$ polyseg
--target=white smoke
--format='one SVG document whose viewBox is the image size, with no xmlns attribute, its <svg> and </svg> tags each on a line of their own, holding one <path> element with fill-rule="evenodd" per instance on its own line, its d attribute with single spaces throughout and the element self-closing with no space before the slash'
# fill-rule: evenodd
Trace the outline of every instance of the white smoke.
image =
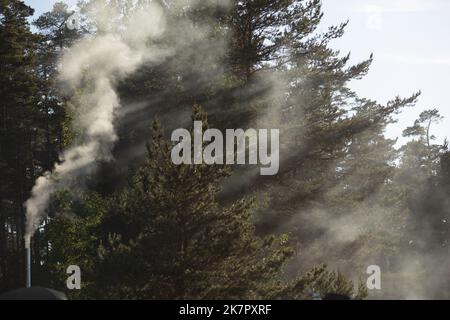
<svg viewBox="0 0 450 320">
<path fill-rule="evenodd" d="M 89 2 L 85 13 L 97 30 L 96 36 L 87 36 L 76 43 L 62 56 L 60 66 L 60 77 L 62 82 L 78 95 L 74 121 L 80 134 L 73 146 L 62 153 L 60 160 L 51 172 L 47 172 L 37 179 L 31 193 L 31 197 L 25 202 L 27 218 L 25 241 L 26 247 L 29 248 L 31 237 L 42 220 L 52 194 L 60 188 L 69 186 L 76 178 L 81 179 L 82 169 L 95 167 L 97 161 L 111 159 L 111 149 L 117 138 L 114 126 L 116 111 L 121 105 L 115 90 L 115 84 L 137 69 L 143 62 L 157 62 L 169 54 L 168 50 L 159 49 L 151 43 L 162 36 L 166 28 L 163 10 L 158 4 L 152 2 L 136 8 L 124 18 L 119 7 L 115 7 L 107 1 L 98 0 Z"/>
</svg>

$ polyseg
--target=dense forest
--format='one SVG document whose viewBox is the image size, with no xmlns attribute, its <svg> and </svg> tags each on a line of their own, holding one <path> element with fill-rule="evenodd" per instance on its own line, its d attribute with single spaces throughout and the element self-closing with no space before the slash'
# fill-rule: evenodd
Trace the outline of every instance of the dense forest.
<svg viewBox="0 0 450 320">
<path fill-rule="evenodd" d="M 66 26 L 73 14 L 65 3 L 55 3 L 53 10 L 33 18 L 34 10 L 19 0 L 0 0 L 0 273 L 0 293 L 26 284 L 25 236 L 32 228 L 32 284 L 63 290 L 71 299 L 309 299 L 335 292 L 356 298 L 449 298 L 450 151 L 432 133 L 434 124 L 444 120 L 434 105 L 402 132 L 409 142 L 399 147 L 396 140 L 385 138 L 384 131 L 405 108 L 413 108 L 421 93 L 412 92 L 410 97 L 394 97 L 385 105 L 359 96 L 349 88 L 350 81 L 361 79 L 368 73 L 373 57 L 350 66 L 350 55 L 331 49 L 330 42 L 343 36 L 347 22 L 318 33 L 323 14 L 320 0 L 250 0 L 246 1 L 146 0 L 80 0 L 77 28 Z M 276 176 L 260 176 L 257 165 L 175 165 L 170 158 L 170 132 L 176 128 L 192 128 L 192 120 L 202 120 L 206 128 L 280 128 L 280 169 Z M 382 290 L 366 290 L 367 266 L 378 265 L 382 271 Z M 82 290 L 66 289 L 67 266 L 78 265 L 82 272 Z M 40 196 L 49 201 L 38 202 L 39 215 L 30 223 L 28 199 Z M 39 176 L 48 180 L 47 188 L 39 188 Z M 98 121 L 107 112 L 108 123 Z"/>
</svg>

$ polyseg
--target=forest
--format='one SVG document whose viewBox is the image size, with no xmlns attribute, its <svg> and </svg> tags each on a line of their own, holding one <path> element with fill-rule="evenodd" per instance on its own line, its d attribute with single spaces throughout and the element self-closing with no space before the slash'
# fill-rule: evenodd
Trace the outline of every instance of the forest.
<svg viewBox="0 0 450 320">
<path fill-rule="evenodd" d="M 348 21 L 319 32 L 323 14 L 321 0 L 79 0 L 76 16 L 65 2 L 56 3 L 51 11 L 36 17 L 32 8 L 20 0 L 0 0 L 0 293 L 26 285 L 26 246 L 31 248 L 32 284 L 64 291 L 70 299 L 310 299 L 333 293 L 360 299 L 448 299 L 450 291 L 449 262 L 450 177 L 450 151 L 445 137 L 433 136 L 433 127 L 445 120 L 433 105 L 403 131 L 405 145 L 386 137 L 385 130 L 420 99 L 420 92 L 393 97 L 386 105 L 358 95 L 348 84 L 369 74 L 374 57 L 369 51 L 366 60 L 350 65 L 350 48 L 333 49 L 329 43 L 344 36 Z M 186 127 L 194 136 L 193 121 L 202 121 L 204 129 L 279 129 L 279 170 L 273 175 L 260 175 L 260 164 L 173 164 L 171 132 Z M 382 272 L 382 289 L 369 291 L 366 284 L 368 266 L 377 265 Z M 66 283 L 68 266 L 80 266 L 82 283 L 80 290 L 68 290 Z"/>
</svg>

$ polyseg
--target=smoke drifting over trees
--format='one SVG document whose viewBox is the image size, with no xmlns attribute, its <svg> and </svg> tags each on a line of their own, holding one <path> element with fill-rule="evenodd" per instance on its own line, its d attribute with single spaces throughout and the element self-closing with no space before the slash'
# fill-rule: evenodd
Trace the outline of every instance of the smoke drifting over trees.
<svg viewBox="0 0 450 320">
<path fill-rule="evenodd" d="M 33 282 L 65 291 L 65 268 L 71 264 L 79 265 L 83 273 L 83 290 L 67 292 L 73 298 L 231 298 L 235 299 L 278 298 L 308 299 L 329 293 L 344 294 L 359 298 L 448 298 L 450 162 L 447 144 L 436 144 L 432 125 L 443 120 L 436 108 L 425 112 L 403 132 L 410 142 L 398 148 L 383 132 L 401 110 L 413 107 L 421 93 L 411 93 L 411 97 L 395 97 L 385 105 L 363 98 L 350 90 L 347 84 L 368 74 L 373 57 L 351 66 L 348 56 L 330 49 L 329 42 L 344 35 L 346 22 L 321 33 L 316 32 L 322 16 L 320 0 L 201 1 L 93 0 L 80 2 L 80 29 L 69 29 L 65 24 L 71 14 L 62 2 L 33 22 L 35 33 L 27 22 L 33 11 L 20 0 L 0 1 L 0 97 L 0 227 L 0 291 L 24 285 L 24 246 L 32 234 Z M 280 130 L 279 171 L 275 176 L 261 176 L 259 166 L 195 165 L 175 165 L 170 159 L 170 133 L 177 128 L 192 129 L 193 119 L 213 128 L 275 128 Z M 374 264 L 382 269 L 382 290 L 366 292 L 366 268 Z"/>
</svg>

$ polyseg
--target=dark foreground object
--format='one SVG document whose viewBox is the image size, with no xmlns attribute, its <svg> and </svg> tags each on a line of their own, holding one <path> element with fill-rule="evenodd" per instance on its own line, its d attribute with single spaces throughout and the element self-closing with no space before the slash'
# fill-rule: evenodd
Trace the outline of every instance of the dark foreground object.
<svg viewBox="0 0 450 320">
<path fill-rule="evenodd" d="M 22 288 L 11 291 L 4 294 L 0 296 L 0 300 L 68 300 L 65 294 L 61 292 L 54 290 L 42 287 L 31 287 L 29 288 Z"/>
<path fill-rule="evenodd" d="M 349 296 L 345 295 L 330 293 L 326 295 L 325 295 L 323 299 L 321 300 L 343 300 L 343 301 L 347 300 L 351 300 L 351 298 Z"/>
</svg>

